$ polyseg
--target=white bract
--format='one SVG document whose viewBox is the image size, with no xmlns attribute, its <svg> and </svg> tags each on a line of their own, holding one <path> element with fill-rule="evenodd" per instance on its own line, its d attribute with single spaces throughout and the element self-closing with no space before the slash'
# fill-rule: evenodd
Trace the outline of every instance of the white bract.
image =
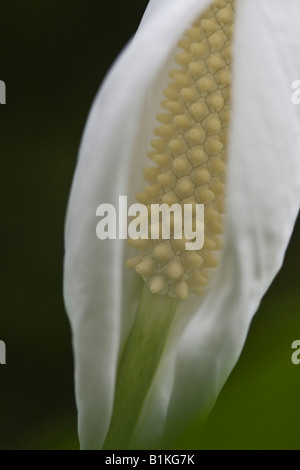
<svg viewBox="0 0 300 470">
<path fill-rule="evenodd" d="M 300 196 L 300 108 L 291 101 L 291 83 L 300 77 L 300 32 L 298 22 L 300 15 L 300 0 L 236 0 L 237 13 L 233 52 L 232 116 L 228 157 L 226 219 L 223 250 L 215 277 L 203 296 L 193 295 L 181 302 L 170 329 L 165 350 L 143 408 L 134 440 L 136 446 L 150 446 L 165 436 L 175 438 L 174 429 L 180 432 L 197 413 L 206 414 L 214 404 L 217 396 L 239 356 L 252 318 L 263 296 L 280 267 L 298 213 Z M 79 413 L 79 434 L 82 448 L 101 448 L 108 430 L 113 407 L 118 356 L 130 331 L 143 282 L 136 274 L 125 267 L 128 249 L 124 240 L 98 240 L 95 233 L 96 220 L 95 211 L 99 204 L 106 203 L 117 205 L 119 196 L 126 194 L 130 203 L 134 202 L 134 195 L 142 186 L 142 168 L 146 166 L 146 156 L 161 98 L 178 41 L 187 27 L 210 2 L 206 0 L 150 0 L 145 16 L 135 37 L 122 53 L 105 80 L 96 98 L 85 130 L 69 203 L 66 227 L 65 300 L 72 327 L 74 341 L 76 396 Z"/>
</svg>

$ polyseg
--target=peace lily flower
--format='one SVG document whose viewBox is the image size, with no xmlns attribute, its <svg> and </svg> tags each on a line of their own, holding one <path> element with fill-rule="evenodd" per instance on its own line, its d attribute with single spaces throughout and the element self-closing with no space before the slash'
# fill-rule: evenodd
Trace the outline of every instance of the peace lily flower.
<svg viewBox="0 0 300 470">
<path fill-rule="evenodd" d="M 298 23 L 300 9 L 299 0 L 236 0 L 232 49 L 226 47 L 231 39 L 231 0 L 151 0 L 137 34 L 115 63 L 96 98 L 85 130 L 69 203 L 66 227 L 65 300 L 73 331 L 76 377 L 76 389 L 81 447 L 86 449 L 150 447 L 156 445 L 174 445 L 177 436 L 196 415 L 204 418 L 210 410 L 241 352 L 251 320 L 263 296 L 281 265 L 299 208 L 300 184 L 300 109 L 291 100 L 291 84 L 300 74 L 300 37 Z M 224 181 L 226 198 L 224 234 L 218 264 L 203 293 L 197 296 L 198 285 L 191 277 L 191 265 L 183 261 L 169 269 L 162 267 L 154 244 L 150 250 L 140 246 L 136 260 L 127 262 L 137 269 L 130 271 L 124 264 L 134 253 L 123 239 L 99 241 L 96 236 L 96 208 L 102 203 L 118 204 L 119 195 L 126 195 L 133 204 L 136 192 L 147 203 L 163 197 L 169 202 L 204 199 L 205 207 L 221 223 Z M 209 257 L 220 241 L 219 229 L 209 223 L 205 239 L 214 241 L 210 248 L 208 240 L 200 263 L 200 253 L 193 253 L 198 278 Z M 159 113 L 161 122 L 152 158 L 156 163 L 155 170 L 145 170 L 145 177 L 156 183 L 144 191 L 143 169 L 147 168 L 146 157 L 157 123 L 154 116 Z M 168 72 L 172 78 L 163 112 L 160 107 L 163 91 L 168 83 Z M 177 60 L 181 70 L 174 73 L 174 58 L 178 53 L 178 43 L 183 50 Z M 209 121 L 200 116 L 202 103 L 207 103 Z M 184 259 L 170 243 L 173 260 Z M 224 108 L 232 109 L 229 128 L 229 116 L 224 117 Z M 221 35 L 214 30 L 217 23 L 222 25 Z M 227 159 L 226 180 L 221 176 Z M 180 138 L 183 134 L 186 138 L 187 148 Z"/>
</svg>

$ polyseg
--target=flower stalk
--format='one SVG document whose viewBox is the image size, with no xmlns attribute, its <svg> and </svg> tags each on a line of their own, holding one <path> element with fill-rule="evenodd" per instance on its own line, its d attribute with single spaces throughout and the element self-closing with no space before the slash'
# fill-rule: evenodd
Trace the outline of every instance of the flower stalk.
<svg viewBox="0 0 300 470">
<path fill-rule="evenodd" d="M 109 430 L 102 449 L 129 449 L 141 412 L 144 403 L 162 355 L 171 323 L 180 299 L 167 296 L 153 295 L 145 283 L 141 296 L 133 326 L 120 358 L 117 375 L 114 407 Z"/>
</svg>

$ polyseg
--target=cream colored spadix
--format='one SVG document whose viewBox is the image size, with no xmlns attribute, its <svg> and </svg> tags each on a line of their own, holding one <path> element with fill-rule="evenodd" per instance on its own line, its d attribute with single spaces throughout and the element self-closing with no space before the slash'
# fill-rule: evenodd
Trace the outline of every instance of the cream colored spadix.
<svg viewBox="0 0 300 470">
<path fill-rule="evenodd" d="M 224 208 L 225 177 L 231 98 L 231 68 L 232 56 L 231 52 L 234 17 L 234 0 L 213 2 L 185 32 L 184 36 L 177 44 L 184 52 L 176 55 L 175 60 L 179 67 L 168 72 L 171 80 L 164 92 L 166 99 L 161 103 L 166 112 L 159 112 L 156 119 L 162 124 L 154 129 L 154 133 L 159 139 L 152 140 L 153 151 L 147 154 L 158 166 L 144 168 L 144 178 L 151 183 L 135 196 L 139 202 L 147 205 L 164 203 L 171 205 L 175 202 L 181 205 L 188 204 L 204 204 L 205 239 L 214 240 L 214 244 L 205 243 L 204 247 L 189 254 L 189 263 L 184 262 L 186 247 L 174 243 L 174 233 L 168 242 L 164 242 L 164 252 L 168 251 L 168 256 L 158 256 L 161 240 L 151 240 L 151 244 L 139 250 L 138 257 L 132 257 L 126 265 L 134 268 L 142 276 L 153 293 L 183 298 L 187 298 L 190 292 L 199 294 L 201 285 L 194 281 L 201 275 L 206 276 L 206 268 L 216 267 L 217 261 L 211 252 L 220 246 L 219 236 L 223 230 L 222 212 Z M 202 263 L 197 262 L 201 258 Z"/>
</svg>

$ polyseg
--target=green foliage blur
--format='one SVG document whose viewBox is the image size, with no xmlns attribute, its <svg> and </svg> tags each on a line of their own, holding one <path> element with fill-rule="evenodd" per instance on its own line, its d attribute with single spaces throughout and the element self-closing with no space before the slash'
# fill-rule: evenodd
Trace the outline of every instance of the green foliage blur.
<svg viewBox="0 0 300 470">
<path fill-rule="evenodd" d="M 7 89 L 7 104 L 0 107 L 0 128 L 1 158 L 5 168 L 2 172 L 1 275 L 1 308 L 0 337 L 7 345 L 7 366 L 0 365 L 0 449 L 78 449 L 75 402 L 73 388 L 73 368 L 70 331 L 62 299 L 63 228 L 67 201 L 81 136 L 92 100 L 108 68 L 137 27 L 147 0 L 113 0 L 109 2 L 66 0 L 22 1 L 2 2 L 0 22 L 0 79 L 5 81 Z M 240 360 L 224 388 L 204 430 L 196 420 L 181 436 L 177 447 L 188 449 L 300 449 L 300 408 L 298 404 L 300 387 L 300 367 L 291 363 L 291 343 L 300 337 L 299 245 L 300 228 L 298 223 L 283 268 L 265 297 L 251 327 L 249 336 Z"/>
</svg>

